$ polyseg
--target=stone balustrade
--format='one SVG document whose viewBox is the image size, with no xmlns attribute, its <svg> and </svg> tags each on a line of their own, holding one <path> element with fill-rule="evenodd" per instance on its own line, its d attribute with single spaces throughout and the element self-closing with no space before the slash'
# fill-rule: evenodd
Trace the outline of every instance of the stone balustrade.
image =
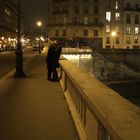
<svg viewBox="0 0 140 140">
<path fill-rule="evenodd" d="M 76 66 L 67 60 L 60 60 L 60 68 L 59 70 L 61 79 L 60 82 L 72 116 L 78 133 L 81 140 L 140 140 L 140 109 L 119 95 L 114 91 L 105 85 L 94 77 L 76 67 Z"/>
</svg>

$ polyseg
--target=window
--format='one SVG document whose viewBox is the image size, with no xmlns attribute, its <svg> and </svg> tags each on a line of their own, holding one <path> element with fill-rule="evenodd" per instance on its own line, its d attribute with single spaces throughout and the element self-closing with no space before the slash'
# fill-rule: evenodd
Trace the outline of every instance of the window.
<svg viewBox="0 0 140 140">
<path fill-rule="evenodd" d="M 84 17 L 84 25 L 87 25 L 88 23 L 88 17 Z"/>
<path fill-rule="evenodd" d="M 94 24 L 97 25 L 98 25 L 99 21 L 98 18 L 94 18 Z"/>
<path fill-rule="evenodd" d="M 74 17 L 74 22 L 75 24 L 79 23 L 79 18 L 78 17 Z"/>
<path fill-rule="evenodd" d="M 139 43 L 138 37 L 135 37 L 134 39 L 134 43 L 137 43 L 135 44 Z"/>
<path fill-rule="evenodd" d="M 106 25 L 106 33 L 109 33 L 111 29 L 110 30 L 110 25 Z"/>
<path fill-rule="evenodd" d="M 116 37 L 116 44 L 120 44 L 120 40 L 119 37 Z"/>
<path fill-rule="evenodd" d="M 116 26 L 115 29 L 116 33 L 119 33 L 120 31 L 120 26 Z"/>
<path fill-rule="evenodd" d="M 135 32 L 134 30 L 135 34 L 139 34 L 139 27 L 135 27 Z"/>
<path fill-rule="evenodd" d="M 55 36 L 59 36 L 59 30 L 56 30 L 55 32 Z"/>
<path fill-rule="evenodd" d="M 94 12 L 95 14 L 99 14 L 99 7 L 97 6 L 94 7 Z"/>
<path fill-rule="evenodd" d="M 94 30 L 94 36 L 98 36 L 99 32 L 98 34 L 98 30 Z"/>
<path fill-rule="evenodd" d="M 79 6 L 77 5 L 75 5 L 74 10 L 75 14 L 79 14 Z"/>
<path fill-rule="evenodd" d="M 107 9 L 111 9 L 111 0 L 106 0 L 106 7 Z"/>
<path fill-rule="evenodd" d="M 119 9 L 118 1 L 116 1 L 115 8 L 116 10 Z"/>
<path fill-rule="evenodd" d="M 110 37 L 106 37 L 106 44 L 110 44 Z"/>
<path fill-rule="evenodd" d="M 88 12 L 88 5 L 84 5 L 83 9 L 83 13 L 87 14 Z"/>
<path fill-rule="evenodd" d="M 126 27 L 126 34 L 131 34 L 131 27 Z"/>
<path fill-rule="evenodd" d="M 139 4 L 135 4 L 135 9 L 138 10 L 139 10 Z"/>
<path fill-rule="evenodd" d="M 64 29 L 62 33 L 63 36 L 66 36 L 67 32 L 65 29 Z"/>
<path fill-rule="evenodd" d="M 126 37 L 126 44 L 131 44 L 131 42 L 130 37 Z"/>
<path fill-rule="evenodd" d="M 115 20 L 118 21 L 120 20 L 120 13 L 118 12 L 116 13 L 115 14 Z"/>
<path fill-rule="evenodd" d="M 88 30 L 86 28 L 84 31 L 84 36 L 88 36 Z"/>
<path fill-rule="evenodd" d="M 139 24 L 139 15 L 135 15 L 135 24 Z"/>
<path fill-rule="evenodd" d="M 131 9 L 131 7 L 130 3 L 126 3 L 126 7 L 127 9 Z"/>
<path fill-rule="evenodd" d="M 130 14 L 127 14 L 126 17 L 126 23 L 130 23 L 129 24 L 131 23 L 131 18 Z"/>
<path fill-rule="evenodd" d="M 110 22 L 111 20 L 111 12 L 106 12 L 106 21 Z"/>
</svg>

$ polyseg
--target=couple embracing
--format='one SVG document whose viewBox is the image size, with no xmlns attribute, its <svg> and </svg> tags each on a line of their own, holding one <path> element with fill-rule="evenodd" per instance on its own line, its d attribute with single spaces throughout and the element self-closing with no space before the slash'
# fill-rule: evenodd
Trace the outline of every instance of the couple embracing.
<svg viewBox="0 0 140 140">
<path fill-rule="evenodd" d="M 47 66 L 48 72 L 48 80 L 53 81 L 59 81 L 58 75 L 57 73 L 57 69 L 59 66 L 59 60 L 61 53 L 62 50 L 61 43 L 56 42 L 54 43 L 49 46 L 48 53 L 46 59 Z"/>
</svg>

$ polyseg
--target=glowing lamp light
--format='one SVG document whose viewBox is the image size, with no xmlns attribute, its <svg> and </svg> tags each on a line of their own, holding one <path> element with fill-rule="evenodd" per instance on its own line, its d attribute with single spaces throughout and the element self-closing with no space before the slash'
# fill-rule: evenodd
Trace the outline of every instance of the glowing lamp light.
<svg viewBox="0 0 140 140">
<path fill-rule="evenodd" d="M 4 37 L 1 37 L 2 40 L 4 40 Z"/>
<path fill-rule="evenodd" d="M 116 36 L 116 32 L 114 31 L 112 31 L 111 34 L 114 38 Z"/>
<path fill-rule="evenodd" d="M 39 39 L 40 38 L 36 38 L 37 42 Z"/>
<path fill-rule="evenodd" d="M 37 26 L 41 27 L 42 26 L 42 22 L 41 21 L 37 21 Z"/>
</svg>

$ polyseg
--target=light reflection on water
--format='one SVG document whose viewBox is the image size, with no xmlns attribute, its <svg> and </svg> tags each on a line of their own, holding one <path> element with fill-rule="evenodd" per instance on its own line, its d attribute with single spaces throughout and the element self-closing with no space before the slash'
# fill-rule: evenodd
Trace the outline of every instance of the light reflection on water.
<svg viewBox="0 0 140 140">
<path fill-rule="evenodd" d="M 110 85 L 110 89 L 111 88 L 117 92 L 122 96 L 126 98 L 130 101 L 136 105 L 140 107 L 140 83 L 129 83 L 125 84 L 120 84 Z M 65 59 L 66 58 L 73 63 L 79 67 L 79 68 L 88 72 L 92 75 L 93 75 L 93 59 L 91 55 L 82 55 L 84 56 L 76 55 L 64 55 Z M 126 96 L 127 94 L 127 98 Z"/>
</svg>

